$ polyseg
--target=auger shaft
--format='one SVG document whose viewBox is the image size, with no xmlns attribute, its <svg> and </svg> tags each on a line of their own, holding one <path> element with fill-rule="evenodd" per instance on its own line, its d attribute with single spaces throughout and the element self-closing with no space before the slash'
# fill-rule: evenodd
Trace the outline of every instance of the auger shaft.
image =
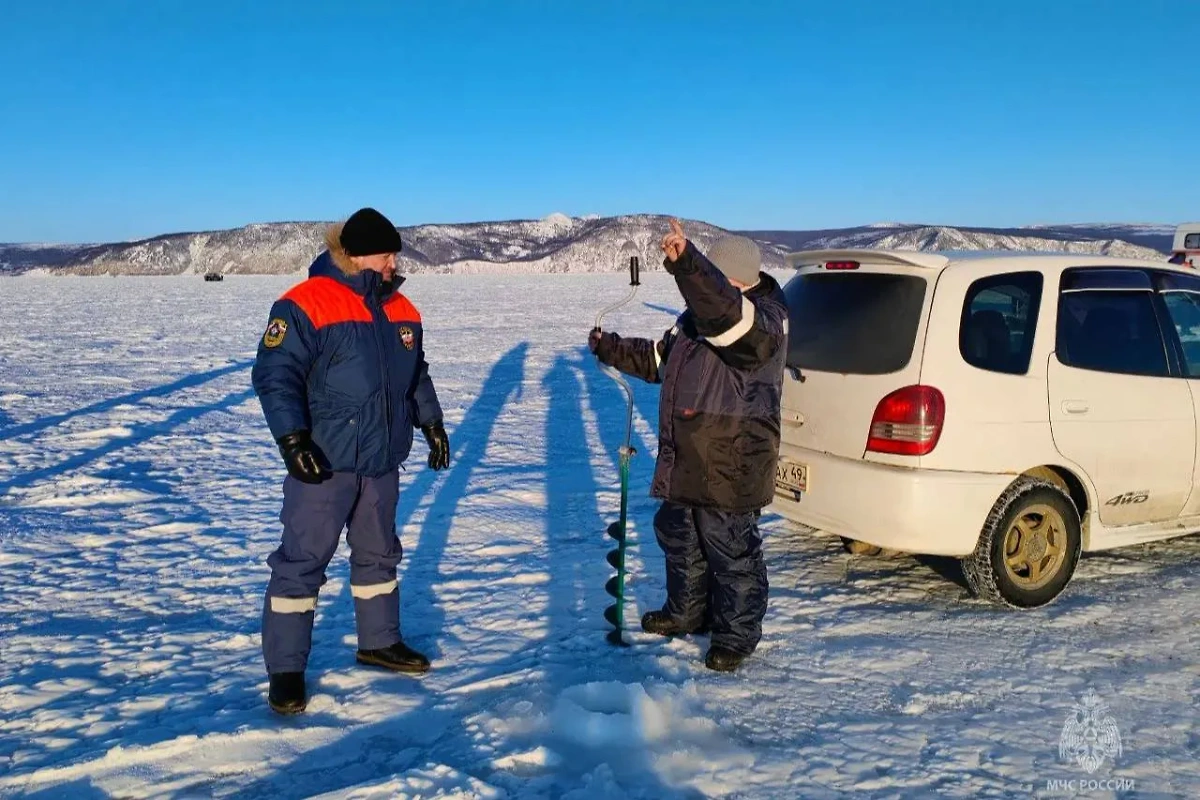
<svg viewBox="0 0 1200 800">
<path fill-rule="evenodd" d="M 615 628 L 605 636 L 610 643 L 621 646 L 628 646 L 622 636 L 624 628 L 624 591 L 626 572 L 628 490 L 630 461 L 636 450 L 631 446 L 634 400 L 633 391 L 627 380 L 615 369 L 606 365 L 601 369 L 622 387 L 627 399 L 625 440 L 619 451 L 620 475 L 620 506 L 619 519 L 608 527 L 608 535 L 617 542 L 617 547 L 606 554 L 608 563 L 616 569 L 616 574 L 606 582 L 606 590 L 616 602 L 605 609 L 604 617 Z M 605 309 L 597 317 L 596 328 L 600 328 L 601 319 L 608 313 L 626 304 L 635 296 L 639 286 L 639 258 L 634 254 L 629 260 L 631 292 L 624 300 Z"/>
</svg>

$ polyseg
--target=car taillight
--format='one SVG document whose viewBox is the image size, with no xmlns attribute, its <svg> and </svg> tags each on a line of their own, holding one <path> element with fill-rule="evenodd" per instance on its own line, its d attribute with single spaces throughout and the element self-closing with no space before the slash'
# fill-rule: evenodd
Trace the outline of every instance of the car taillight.
<svg viewBox="0 0 1200 800">
<path fill-rule="evenodd" d="M 932 386 L 913 385 L 898 390 L 886 396 L 878 403 L 871 422 L 867 451 L 912 456 L 923 456 L 933 451 L 939 439 L 945 416 L 945 400 L 941 392 Z"/>
<path fill-rule="evenodd" d="M 846 260 L 841 261 L 833 261 L 825 262 L 824 267 L 827 270 L 854 270 L 859 268 L 860 263 L 856 261 Z"/>
</svg>

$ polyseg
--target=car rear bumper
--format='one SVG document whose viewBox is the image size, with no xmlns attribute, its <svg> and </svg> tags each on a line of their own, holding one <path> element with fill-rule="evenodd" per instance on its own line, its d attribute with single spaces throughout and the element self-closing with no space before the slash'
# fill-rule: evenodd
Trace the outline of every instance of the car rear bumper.
<svg viewBox="0 0 1200 800">
<path fill-rule="evenodd" d="M 783 444 L 780 457 L 808 465 L 808 491 L 798 501 L 777 492 L 771 510 L 789 519 L 820 530 L 886 548 L 910 553 L 962 557 L 974 551 L 981 529 L 996 500 L 1015 477 L 1010 475 L 911 469 L 837 457 Z"/>
</svg>

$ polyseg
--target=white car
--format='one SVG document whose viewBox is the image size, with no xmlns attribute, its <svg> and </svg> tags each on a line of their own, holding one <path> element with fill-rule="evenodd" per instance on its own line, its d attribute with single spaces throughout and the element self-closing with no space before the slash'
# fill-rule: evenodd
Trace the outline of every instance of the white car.
<svg viewBox="0 0 1200 800">
<path fill-rule="evenodd" d="M 909 553 L 956 556 L 975 595 L 1022 609 L 1040 606 L 1060 595 L 1082 553 L 1200 532 L 1200 471 L 1197 464 L 1197 420 L 1200 415 L 1200 274 L 1168 263 L 1079 255 L 949 254 L 866 250 L 824 250 L 790 254 L 798 273 L 784 287 L 790 307 L 788 365 L 782 400 L 782 438 L 774 512 L 847 540 Z"/>
</svg>

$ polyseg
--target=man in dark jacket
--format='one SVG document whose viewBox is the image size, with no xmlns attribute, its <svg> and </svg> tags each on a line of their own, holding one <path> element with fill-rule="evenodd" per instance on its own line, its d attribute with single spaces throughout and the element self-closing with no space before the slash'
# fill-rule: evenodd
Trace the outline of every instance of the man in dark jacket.
<svg viewBox="0 0 1200 800">
<path fill-rule="evenodd" d="M 733 671 L 758 645 L 767 602 L 768 583 L 757 524 L 761 509 L 772 501 L 780 437 L 780 407 L 786 346 L 787 308 L 779 283 L 761 270 L 761 252 L 752 240 L 734 235 L 719 240 L 705 257 L 686 238 L 678 222 L 671 220 L 672 231 L 663 238 L 664 266 L 674 277 L 687 309 L 658 343 L 593 330 L 588 343 L 600 361 L 630 375 L 660 384 L 659 452 L 650 494 L 664 501 L 654 520 L 657 539 L 666 556 L 668 597 L 663 609 L 647 613 L 641 622 L 645 631 L 668 636 L 712 631 L 705 665 L 714 670 Z"/>
<path fill-rule="evenodd" d="M 396 254 L 403 248 L 397 229 L 381 213 L 366 207 L 326 234 L 326 248 L 311 265 L 308 277 L 273 304 L 252 372 L 252 382 L 288 472 L 283 485 L 282 544 L 267 560 L 272 570 L 263 609 L 262 650 L 270 679 L 269 704 L 280 713 L 303 712 L 307 699 L 304 681 L 319 590 L 345 527 L 350 548 L 350 588 L 355 608 L 359 662 L 417 674 L 430 668 L 428 658 L 403 644 L 400 633 L 397 570 L 403 552 L 395 527 L 399 468 L 410 452 L 415 427 L 420 427 L 430 447 L 429 466 L 438 471 L 449 466 L 449 447 L 438 399 L 424 356 L 422 319 L 414 305 L 395 289 L 404 281 L 396 276 Z"/>
</svg>

